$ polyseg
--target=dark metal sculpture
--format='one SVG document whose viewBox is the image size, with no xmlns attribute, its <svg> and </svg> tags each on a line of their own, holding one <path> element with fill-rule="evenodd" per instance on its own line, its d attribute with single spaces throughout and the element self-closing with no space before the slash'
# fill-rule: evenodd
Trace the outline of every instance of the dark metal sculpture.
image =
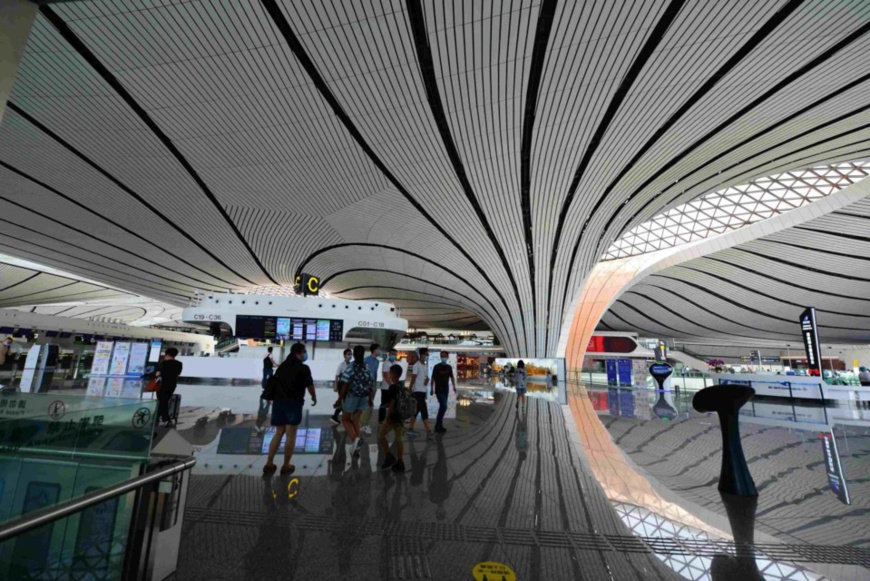
<svg viewBox="0 0 870 581">
<path fill-rule="evenodd" d="M 719 417 L 723 443 L 722 459 L 718 491 L 744 497 L 754 497 L 758 494 L 744 455 L 739 430 L 739 409 L 756 393 L 751 387 L 739 385 L 717 385 L 700 390 L 693 398 L 693 406 L 696 411 L 704 413 L 716 412 Z"/>
</svg>

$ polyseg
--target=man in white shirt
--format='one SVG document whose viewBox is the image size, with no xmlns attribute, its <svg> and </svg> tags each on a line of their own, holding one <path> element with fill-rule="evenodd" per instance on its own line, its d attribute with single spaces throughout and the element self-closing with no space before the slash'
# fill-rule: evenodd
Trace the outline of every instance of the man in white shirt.
<svg viewBox="0 0 870 581">
<path fill-rule="evenodd" d="M 341 378 L 350 363 L 352 356 L 352 349 L 346 349 L 343 353 L 343 358 L 336 371 L 334 385 L 334 390 L 338 395 L 337 399 L 334 405 L 335 411 L 331 418 L 332 422 L 337 425 L 341 423 L 339 417 L 342 411 L 341 406 L 342 402 L 341 393 Z"/>
<path fill-rule="evenodd" d="M 432 438 L 428 418 L 427 392 L 426 379 L 427 372 L 424 365 L 419 359 L 416 352 L 412 352 L 408 354 L 408 363 L 407 378 L 412 395 L 417 402 L 417 413 L 410 419 L 409 428 L 405 433 L 409 436 L 416 436 L 420 434 L 415 429 L 417 414 L 421 416 L 428 437 Z"/>
</svg>

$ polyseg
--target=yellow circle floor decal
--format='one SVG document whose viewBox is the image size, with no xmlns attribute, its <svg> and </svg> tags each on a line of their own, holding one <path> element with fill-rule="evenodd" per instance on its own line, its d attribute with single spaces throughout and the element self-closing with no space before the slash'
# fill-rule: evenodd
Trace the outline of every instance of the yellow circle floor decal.
<svg viewBox="0 0 870 581">
<path fill-rule="evenodd" d="M 476 564 L 472 571 L 475 581 L 516 581 L 517 578 L 515 572 L 507 565 L 496 562 L 484 562 Z"/>
</svg>

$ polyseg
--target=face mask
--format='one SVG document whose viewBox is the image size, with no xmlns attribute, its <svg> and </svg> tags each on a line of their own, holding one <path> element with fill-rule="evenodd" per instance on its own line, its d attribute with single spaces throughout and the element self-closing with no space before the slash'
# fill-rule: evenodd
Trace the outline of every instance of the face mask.
<svg viewBox="0 0 870 581">
<path fill-rule="evenodd" d="M 445 363 L 444 364 L 448 363 L 448 358 L 441 358 L 441 363 Z"/>
<path fill-rule="evenodd" d="M 352 356 L 353 355 L 349 354 L 344 357 L 344 358 L 346 362 L 350 362 L 352 358 Z"/>
<path fill-rule="evenodd" d="M 308 355 L 306 351 L 302 356 L 302 360 L 300 361 L 304 362 L 308 360 Z"/>
<path fill-rule="evenodd" d="M 396 355 L 389 355 L 389 361 L 393 362 L 396 361 L 397 357 Z"/>
</svg>

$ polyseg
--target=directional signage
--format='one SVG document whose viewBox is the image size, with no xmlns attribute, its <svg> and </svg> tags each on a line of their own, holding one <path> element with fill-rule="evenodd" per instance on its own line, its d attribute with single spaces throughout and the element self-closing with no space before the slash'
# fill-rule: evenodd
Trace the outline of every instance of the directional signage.
<svg viewBox="0 0 870 581">
<path fill-rule="evenodd" d="M 799 319 L 800 323 L 802 336 L 807 356 L 808 375 L 820 377 L 822 373 L 821 365 L 822 361 L 816 319 L 815 309 L 811 307 L 804 310 Z"/>
</svg>

